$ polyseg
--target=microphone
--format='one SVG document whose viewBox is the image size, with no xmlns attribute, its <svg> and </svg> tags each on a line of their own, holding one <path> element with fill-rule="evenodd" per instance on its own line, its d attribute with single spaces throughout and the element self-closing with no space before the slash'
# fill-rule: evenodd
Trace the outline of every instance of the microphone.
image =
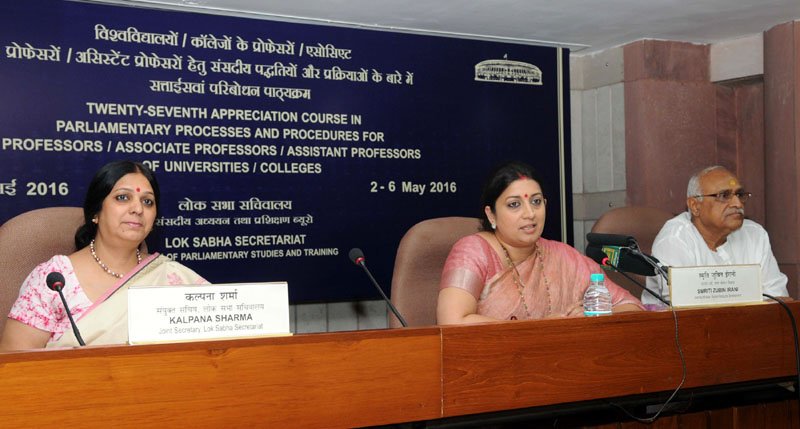
<svg viewBox="0 0 800 429">
<path fill-rule="evenodd" d="M 587 233 L 587 243 L 586 255 L 602 265 L 603 257 L 608 257 L 611 264 L 619 271 L 624 271 L 646 276 L 651 276 L 661 274 L 666 278 L 666 267 L 653 256 L 645 254 L 640 250 L 637 242 L 633 236 L 615 234 Z"/>
<path fill-rule="evenodd" d="M 614 234 L 588 233 L 587 238 L 588 244 L 586 250 L 586 255 L 605 268 L 609 267 L 625 276 L 635 284 L 665 304 L 671 304 L 661 296 L 625 274 L 627 272 L 647 276 L 661 275 L 667 280 L 666 268 L 658 259 L 641 251 L 634 237 L 630 236 Z"/>
<path fill-rule="evenodd" d="M 666 305 L 670 307 L 671 303 L 657 293 L 647 287 L 646 286 L 627 274 L 623 271 L 619 270 L 617 266 L 612 263 L 607 256 L 598 261 L 595 256 L 591 258 L 599 263 L 606 270 L 610 269 L 619 273 L 644 291 L 645 291 Z M 592 251 L 597 255 L 597 251 L 593 247 Z M 587 257 L 589 253 L 589 248 L 587 246 Z"/>
<path fill-rule="evenodd" d="M 655 267 L 645 258 L 638 254 L 629 247 L 625 246 L 600 244 L 590 242 L 586 248 L 586 255 L 601 265 L 608 265 L 615 267 L 616 270 L 647 276 L 652 276 L 657 274 Z M 609 262 L 607 264 L 603 261 Z"/>
<path fill-rule="evenodd" d="M 46 278 L 46 284 L 48 288 L 59 293 L 59 294 L 73 330 L 75 336 L 78 342 L 81 346 L 85 346 L 85 343 L 81 336 L 77 326 L 73 318 L 62 290 L 65 284 L 65 279 L 61 272 L 54 271 L 48 274 Z"/>
<path fill-rule="evenodd" d="M 365 264 L 365 258 L 361 248 L 352 248 L 349 252 L 349 259 L 355 264 L 362 267 L 365 272 L 388 306 L 400 322 L 403 327 L 407 327 L 407 324 L 396 308 L 387 297 Z"/>
</svg>

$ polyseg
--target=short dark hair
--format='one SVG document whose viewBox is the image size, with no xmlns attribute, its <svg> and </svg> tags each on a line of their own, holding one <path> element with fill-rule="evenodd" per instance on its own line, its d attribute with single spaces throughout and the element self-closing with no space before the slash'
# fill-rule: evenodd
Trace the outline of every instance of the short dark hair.
<svg viewBox="0 0 800 429">
<path fill-rule="evenodd" d="M 542 183 L 533 167 L 523 162 L 517 161 L 511 161 L 501 164 L 493 169 L 484 184 L 481 200 L 482 201 L 480 218 L 481 220 L 481 226 L 484 231 L 492 231 L 491 225 L 484 212 L 484 207 L 489 206 L 494 213 L 496 201 L 511 183 L 521 178 L 526 177 L 535 181 L 543 188 Z"/>
<path fill-rule="evenodd" d="M 156 179 L 152 171 L 142 163 L 124 160 L 108 162 L 96 172 L 89 185 L 83 204 L 84 224 L 77 229 L 75 236 L 76 249 L 81 249 L 87 246 L 96 235 L 98 226 L 93 222 L 93 218 L 101 211 L 104 200 L 110 193 L 117 181 L 124 176 L 131 173 L 141 173 L 148 181 L 153 189 L 156 206 L 156 218 L 160 205 L 160 190 Z"/>
</svg>

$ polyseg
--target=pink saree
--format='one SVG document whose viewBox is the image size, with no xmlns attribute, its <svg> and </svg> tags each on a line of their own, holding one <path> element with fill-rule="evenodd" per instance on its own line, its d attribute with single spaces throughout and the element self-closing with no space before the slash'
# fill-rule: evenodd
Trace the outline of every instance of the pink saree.
<svg viewBox="0 0 800 429">
<path fill-rule="evenodd" d="M 460 288 L 472 294 L 478 302 L 477 313 L 500 320 L 535 319 L 565 316 L 571 310 L 582 305 L 583 294 L 588 286 L 591 273 L 602 273 L 602 268 L 567 244 L 542 238 L 537 241 L 537 252 L 516 266 L 517 275 L 494 250 L 490 244 L 478 233 L 463 238 L 454 245 L 448 257 L 443 270 L 440 288 L 453 287 Z M 606 278 L 606 284 L 612 296 L 612 305 L 633 304 L 643 308 L 640 302 L 627 291 Z"/>
<path fill-rule="evenodd" d="M 86 345 L 97 345 L 124 344 L 128 342 L 128 301 L 127 297 L 128 287 L 135 284 L 148 285 L 167 285 L 202 284 L 208 282 L 191 270 L 183 265 L 155 252 L 144 260 L 132 271 L 122 278 L 90 307 L 75 320 Z M 46 348 L 63 347 L 75 347 L 79 346 L 76 338 L 70 330 L 56 340 L 48 343 Z"/>
</svg>

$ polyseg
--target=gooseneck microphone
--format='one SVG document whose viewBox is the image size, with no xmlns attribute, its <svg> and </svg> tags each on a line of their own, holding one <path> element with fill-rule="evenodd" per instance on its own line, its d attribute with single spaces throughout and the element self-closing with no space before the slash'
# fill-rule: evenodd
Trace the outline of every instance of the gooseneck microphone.
<svg viewBox="0 0 800 429">
<path fill-rule="evenodd" d="M 666 267 L 654 257 L 641 252 L 635 238 L 631 236 L 614 234 L 588 233 L 586 237 L 588 242 L 586 249 L 586 255 L 602 266 L 609 267 L 622 274 L 643 290 L 665 304 L 670 305 L 668 301 L 658 294 L 632 278 L 625 273 L 633 273 L 645 276 L 660 275 L 667 279 Z"/>
<path fill-rule="evenodd" d="M 65 279 L 61 272 L 54 271 L 48 274 L 46 278 L 46 283 L 48 288 L 58 292 L 61 299 L 70 322 L 75 336 L 78 342 L 81 346 L 85 346 L 85 343 L 81 336 L 77 326 L 73 318 L 62 290 L 65 284 Z"/>
<path fill-rule="evenodd" d="M 589 233 L 586 235 L 587 241 L 587 255 L 600 264 L 603 256 L 608 256 L 612 265 L 617 266 L 619 271 L 624 271 L 646 276 L 661 275 L 666 279 L 667 278 L 666 267 L 658 261 L 655 257 L 642 253 L 634 237 L 630 236 L 613 234 Z"/>
<path fill-rule="evenodd" d="M 663 303 L 668 306 L 671 306 L 670 302 L 657 293 L 627 274 L 625 271 L 622 271 L 610 261 L 608 257 L 604 257 L 599 261 L 594 257 L 591 258 L 599 263 L 603 268 L 608 267 L 621 274 L 622 275 L 638 287 Z M 587 252 L 588 254 L 588 247 Z"/>
<path fill-rule="evenodd" d="M 403 327 L 407 327 L 407 324 L 396 308 L 387 297 L 365 264 L 365 258 L 361 248 L 352 248 L 349 252 L 349 259 L 355 264 L 363 268 L 363 269 L 375 287 L 380 293 L 383 299 L 400 322 Z"/>
</svg>

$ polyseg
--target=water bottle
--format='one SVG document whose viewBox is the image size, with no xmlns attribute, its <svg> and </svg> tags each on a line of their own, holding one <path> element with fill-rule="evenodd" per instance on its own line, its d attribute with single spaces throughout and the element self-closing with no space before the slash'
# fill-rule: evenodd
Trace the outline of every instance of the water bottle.
<svg viewBox="0 0 800 429">
<path fill-rule="evenodd" d="M 595 273 L 590 275 L 590 284 L 584 295 L 584 315 L 588 317 L 606 315 L 611 314 L 612 310 L 612 303 L 610 293 L 604 283 L 604 274 L 600 273 Z"/>
</svg>

